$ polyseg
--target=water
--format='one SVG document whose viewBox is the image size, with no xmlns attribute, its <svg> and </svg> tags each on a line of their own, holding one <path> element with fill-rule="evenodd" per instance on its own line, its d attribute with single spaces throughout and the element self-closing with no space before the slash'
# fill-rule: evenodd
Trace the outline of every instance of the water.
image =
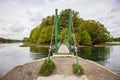
<svg viewBox="0 0 120 80">
<path fill-rule="evenodd" d="M 42 48 L 37 49 L 39 48 L 30 47 L 32 48 L 26 47 L 18 47 L 22 44 L 20 43 L 12 43 L 10 44 L 0 44 L 0 76 L 4 75 L 4 74 L 14 67 L 25 63 L 28 62 L 32 61 L 32 60 L 36 59 L 40 58 L 39 59 L 47 56 L 48 52 L 48 49 Z"/>
<path fill-rule="evenodd" d="M 18 65 L 25 64 L 23 63 L 29 62 L 36 59 L 40 59 L 46 57 L 47 57 L 48 53 L 48 49 L 47 48 L 43 48 L 27 47 L 20 47 L 18 46 L 22 44 L 20 43 L 13 43 L 11 44 L 0 44 L 0 75 L 3 75 L 7 72 L 14 67 Z M 100 64 L 114 71 L 115 72 L 120 74 L 120 57 L 119 59 L 120 55 L 120 46 L 111 46 L 109 47 L 99 47 L 91 48 L 93 47 L 80 48 L 78 52 L 78 55 L 81 57 L 95 61 Z"/>
<path fill-rule="evenodd" d="M 78 54 L 80 57 L 94 61 L 106 67 L 119 74 L 120 74 L 120 61 L 119 63 L 120 59 L 120 46 L 108 46 L 110 47 L 106 46 L 108 47 L 93 47 L 95 48 L 90 47 L 80 48 L 78 52 Z"/>
</svg>

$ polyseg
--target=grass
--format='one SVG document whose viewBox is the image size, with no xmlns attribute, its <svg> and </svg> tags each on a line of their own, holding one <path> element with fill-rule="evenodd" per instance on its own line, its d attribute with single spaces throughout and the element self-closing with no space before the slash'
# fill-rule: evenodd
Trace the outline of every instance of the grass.
<svg viewBox="0 0 120 80">
<path fill-rule="evenodd" d="M 52 74 L 55 68 L 56 67 L 54 62 L 51 60 L 48 61 L 48 59 L 46 59 L 43 64 L 42 64 L 38 73 L 38 75 L 43 76 L 48 76 Z"/>
<path fill-rule="evenodd" d="M 79 75 L 82 74 L 84 73 L 84 70 L 81 65 L 77 65 L 76 63 L 72 65 L 72 69 L 74 74 L 80 74 Z M 80 73 L 78 71 L 79 68 L 80 72 Z"/>
</svg>

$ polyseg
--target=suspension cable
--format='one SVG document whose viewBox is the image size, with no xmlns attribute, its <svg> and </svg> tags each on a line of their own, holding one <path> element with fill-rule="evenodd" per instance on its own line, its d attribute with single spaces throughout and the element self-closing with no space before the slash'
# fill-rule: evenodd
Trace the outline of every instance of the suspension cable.
<svg viewBox="0 0 120 80">
<path fill-rule="evenodd" d="M 49 50 L 48 58 L 48 62 L 50 59 L 50 55 L 52 48 L 53 37 L 54 35 L 53 36 L 54 32 L 54 25 L 55 21 L 54 20 L 53 24 L 51 36 L 51 40 L 49 48 L 48 52 Z"/>
<path fill-rule="evenodd" d="M 52 29 L 52 33 L 50 45 L 51 47 L 53 39 L 54 29 L 54 25 L 55 21 L 54 20 Z"/>
<path fill-rule="evenodd" d="M 79 66 L 80 66 L 78 61 L 78 57 L 76 44 L 76 40 L 74 31 L 73 20 L 72 21 L 72 25 L 73 37 L 74 45 L 74 49 L 76 57 L 76 61 L 78 70 L 78 74 L 80 74 L 80 71 Z"/>
<path fill-rule="evenodd" d="M 77 46 L 75 45 L 76 43 L 76 42 L 74 30 L 73 21 L 72 22 L 72 26 L 73 36 L 74 46 Z"/>
</svg>

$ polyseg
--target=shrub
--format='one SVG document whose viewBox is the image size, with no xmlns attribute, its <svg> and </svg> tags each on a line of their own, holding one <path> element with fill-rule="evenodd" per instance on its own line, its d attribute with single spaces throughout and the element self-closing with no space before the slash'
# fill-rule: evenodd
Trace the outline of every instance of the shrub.
<svg viewBox="0 0 120 80">
<path fill-rule="evenodd" d="M 73 73 L 76 74 L 83 74 L 84 72 L 84 70 L 80 64 L 79 67 L 76 63 L 72 65 Z M 78 67 L 80 71 L 80 73 L 78 73 L 78 72 Z"/>
<path fill-rule="evenodd" d="M 55 69 L 55 65 L 53 61 L 51 60 L 47 61 L 49 60 L 47 58 L 41 66 L 38 74 L 41 76 L 47 76 L 51 75 L 54 69 Z"/>
</svg>

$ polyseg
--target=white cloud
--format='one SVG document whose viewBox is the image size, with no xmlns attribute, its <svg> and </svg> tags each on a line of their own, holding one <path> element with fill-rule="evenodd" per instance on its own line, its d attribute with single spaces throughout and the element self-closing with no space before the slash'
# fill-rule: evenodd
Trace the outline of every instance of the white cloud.
<svg viewBox="0 0 120 80">
<path fill-rule="evenodd" d="M 68 0 L 70 1 L 64 0 L 0 0 L 0 37 L 13 38 L 21 39 L 25 36 L 29 36 L 30 31 L 41 22 L 42 18 L 47 16 L 50 15 L 54 14 L 54 10 L 57 8 L 59 9 L 59 13 L 62 9 L 70 8 L 74 10 L 79 11 L 80 17 L 84 18 L 85 19 L 91 19 L 96 20 L 104 24 L 106 28 L 110 31 L 112 35 L 116 37 L 120 36 L 119 29 L 120 31 L 120 17 L 119 19 L 120 14 L 120 10 L 119 6 L 120 2 L 119 0 Z"/>
</svg>

